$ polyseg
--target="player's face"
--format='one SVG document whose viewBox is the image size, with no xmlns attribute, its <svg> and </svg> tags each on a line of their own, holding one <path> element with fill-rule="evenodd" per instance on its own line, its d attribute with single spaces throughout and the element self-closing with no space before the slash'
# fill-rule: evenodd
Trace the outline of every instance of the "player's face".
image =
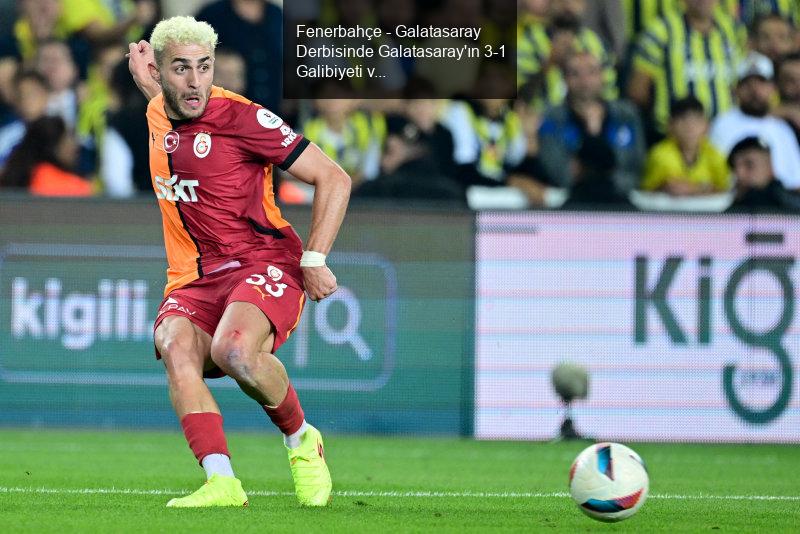
<svg viewBox="0 0 800 534">
<path fill-rule="evenodd" d="M 202 115 L 206 107 L 209 98 L 214 74 L 213 63 L 213 52 L 201 45 L 193 44 L 189 45 L 167 45 L 160 67 L 160 79 L 165 101 L 165 107 L 170 117 L 180 119 L 193 119 Z"/>
</svg>

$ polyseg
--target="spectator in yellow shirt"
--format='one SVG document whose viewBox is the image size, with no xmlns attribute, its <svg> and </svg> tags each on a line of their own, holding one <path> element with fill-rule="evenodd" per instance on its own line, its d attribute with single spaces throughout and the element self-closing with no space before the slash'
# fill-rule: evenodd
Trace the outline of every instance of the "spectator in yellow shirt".
<svg viewBox="0 0 800 534">
<path fill-rule="evenodd" d="M 675 196 L 687 196 L 707 194 L 725 191 L 730 188 L 729 170 L 724 156 L 713 146 L 708 138 L 709 122 L 702 104 L 697 98 L 691 96 L 674 102 L 671 108 L 669 127 L 669 137 L 652 148 L 647 157 L 644 176 L 641 186 L 644 191 L 663 191 Z"/>
</svg>

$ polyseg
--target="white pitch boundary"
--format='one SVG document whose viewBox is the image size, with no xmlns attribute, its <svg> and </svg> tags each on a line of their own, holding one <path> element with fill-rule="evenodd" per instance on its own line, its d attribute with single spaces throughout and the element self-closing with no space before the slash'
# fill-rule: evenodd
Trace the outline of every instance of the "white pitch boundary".
<svg viewBox="0 0 800 534">
<path fill-rule="evenodd" d="M 420 498 L 563 498 L 570 496 L 565 492 L 439 492 L 417 491 L 367 491 L 348 490 L 332 492 L 335 497 L 365 497 Z M 179 495 L 187 493 L 192 490 L 156 489 L 103 488 L 62 488 L 32 487 L 0 487 L 0 493 L 49 494 L 69 494 L 92 495 L 102 494 L 123 495 L 153 495 L 160 496 Z M 720 500 L 743 501 L 800 501 L 800 495 L 721 495 L 699 494 L 650 494 L 649 498 L 672 500 Z M 268 497 L 281 496 L 293 496 L 294 492 L 266 491 L 247 491 L 248 495 Z"/>
</svg>

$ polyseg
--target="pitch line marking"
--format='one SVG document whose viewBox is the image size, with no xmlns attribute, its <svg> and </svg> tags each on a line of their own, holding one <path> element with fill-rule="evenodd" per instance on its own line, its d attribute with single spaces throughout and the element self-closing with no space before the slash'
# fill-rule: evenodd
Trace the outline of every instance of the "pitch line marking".
<svg viewBox="0 0 800 534">
<path fill-rule="evenodd" d="M 570 495 L 565 492 L 439 492 L 415 491 L 368 491 L 346 490 L 344 491 L 334 491 L 333 495 L 339 497 L 383 497 L 406 498 L 428 498 L 432 497 L 447 498 L 465 497 L 480 498 L 564 498 Z M 97 494 L 162 495 L 166 496 L 183 494 L 190 490 L 158 489 L 100 488 L 62 488 L 32 487 L 0 487 L 0 493 L 55 494 L 78 494 L 93 495 Z M 672 500 L 722 500 L 745 501 L 800 501 L 800 495 L 721 495 L 699 494 L 650 494 L 649 498 Z M 268 497 L 281 496 L 293 496 L 294 492 L 266 491 L 247 491 L 248 495 Z"/>
</svg>

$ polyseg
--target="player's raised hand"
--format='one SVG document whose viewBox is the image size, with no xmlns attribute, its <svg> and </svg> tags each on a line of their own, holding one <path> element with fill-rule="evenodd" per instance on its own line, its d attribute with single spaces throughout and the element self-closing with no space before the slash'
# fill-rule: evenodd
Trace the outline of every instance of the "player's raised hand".
<svg viewBox="0 0 800 534">
<path fill-rule="evenodd" d="M 323 265 L 318 267 L 303 267 L 304 283 L 306 292 L 309 298 L 314 301 L 319 301 L 333 294 L 338 288 L 336 277 L 328 267 Z"/>
<path fill-rule="evenodd" d="M 137 43 L 129 43 L 129 52 L 126 56 L 129 63 L 129 69 L 136 84 L 149 100 L 156 96 L 161 90 L 160 86 L 153 78 L 150 72 L 150 65 L 156 66 L 154 51 L 151 45 L 146 40 L 142 40 Z"/>
</svg>

